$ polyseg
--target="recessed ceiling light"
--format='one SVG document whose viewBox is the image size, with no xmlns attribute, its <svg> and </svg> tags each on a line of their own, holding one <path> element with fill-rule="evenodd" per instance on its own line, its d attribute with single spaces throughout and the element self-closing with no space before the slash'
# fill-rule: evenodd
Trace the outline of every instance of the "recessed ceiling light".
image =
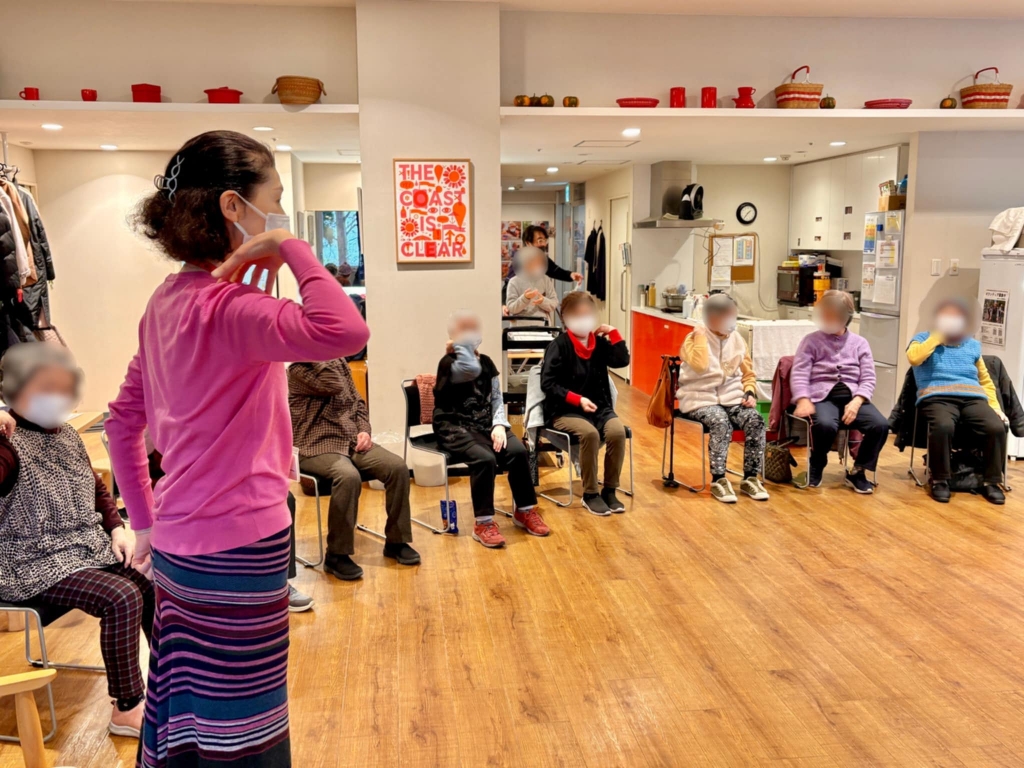
<svg viewBox="0 0 1024 768">
<path fill-rule="evenodd" d="M 511 186 L 507 187 L 508 192 L 509 191 L 515 191 L 516 189 L 516 187 L 514 186 Z"/>
<path fill-rule="evenodd" d="M 629 138 L 633 138 L 637 137 L 641 135 L 641 128 L 627 128 L 622 131 L 622 136 Z"/>
<path fill-rule="evenodd" d="M 834 142 L 830 142 L 830 146 L 835 147 L 841 147 L 846 145 L 846 141 L 832 141 Z"/>
<path fill-rule="evenodd" d="M 777 161 L 777 157 L 772 156 L 768 156 L 763 158 L 764 162 L 775 162 Z"/>
<path fill-rule="evenodd" d="M 63 126 L 59 124 L 51 123 L 46 123 L 41 126 L 44 130 L 53 131 L 57 131 L 62 130 Z"/>
<path fill-rule="evenodd" d="M 535 182 L 535 179 L 533 178 L 525 178 L 524 181 L 526 183 L 531 183 Z"/>
<path fill-rule="evenodd" d="M 101 144 L 99 149 L 106 151 L 116 151 L 118 148 L 118 146 L 113 144 Z"/>
<path fill-rule="evenodd" d="M 257 126 L 253 127 L 253 131 L 266 132 L 273 131 L 274 129 L 268 126 Z"/>
<path fill-rule="evenodd" d="M 548 174 L 554 174 L 558 173 L 559 169 L 559 168 L 555 166 L 551 166 L 546 169 Z"/>
<path fill-rule="evenodd" d="M 276 150 L 282 152 L 288 152 L 292 150 L 292 146 L 287 144 L 276 144 Z"/>
</svg>

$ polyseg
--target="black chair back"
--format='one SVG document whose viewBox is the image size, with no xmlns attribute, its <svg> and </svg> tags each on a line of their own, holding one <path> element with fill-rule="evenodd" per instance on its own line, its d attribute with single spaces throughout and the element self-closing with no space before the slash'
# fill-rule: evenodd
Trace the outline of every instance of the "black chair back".
<svg viewBox="0 0 1024 768">
<path fill-rule="evenodd" d="M 421 425 L 421 405 L 419 389 L 415 379 L 408 379 L 403 381 L 402 385 L 406 403 L 406 432 L 413 427 Z"/>
</svg>

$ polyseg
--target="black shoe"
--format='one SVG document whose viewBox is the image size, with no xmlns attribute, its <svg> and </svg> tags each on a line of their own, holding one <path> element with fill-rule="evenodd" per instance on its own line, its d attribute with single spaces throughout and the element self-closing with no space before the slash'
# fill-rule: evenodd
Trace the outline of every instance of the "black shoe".
<svg viewBox="0 0 1024 768">
<path fill-rule="evenodd" d="M 593 514 L 601 516 L 607 516 L 611 514 L 611 509 L 601 495 L 597 493 L 591 494 L 584 494 L 583 501 L 583 505 L 587 510 Z"/>
<path fill-rule="evenodd" d="M 875 486 L 866 478 L 866 474 L 864 470 L 859 470 L 853 473 L 846 472 L 845 484 L 860 494 L 872 494 Z"/>
<path fill-rule="evenodd" d="M 943 481 L 931 483 L 931 495 L 934 500 L 940 503 L 948 503 L 951 497 L 951 493 L 947 482 Z"/>
<path fill-rule="evenodd" d="M 1005 504 L 1005 496 L 1002 490 L 998 485 L 992 484 L 985 484 L 980 494 L 988 501 L 996 505 L 1001 505 Z"/>
<path fill-rule="evenodd" d="M 363 575 L 363 569 L 357 564 L 347 555 L 340 555 L 336 556 L 328 555 L 324 563 L 324 571 L 342 580 L 351 581 L 360 579 Z"/>
<path fill-rule="evenodd" d="M 823 468 L 818 468 L 810 467 L 808 474 L 808 487 L 815 488 L 820 487 L 822 483 L 823 473 Z"/>
<path fill-rule="evenodd" d="M 416 565 L 420 564 L 421 560 L 419 553 L 406 543 L 386 543 L 383 550 L 384 557 L 395 559 L 399 564 L 406 565 Z"/>
<path fill-rule="evenodd" d="M 616 497 L 615 489 L 611 488 L 604 488 L 601 493 L 601 497 L 612 513 L 625 513 L 625 505 Z"/>
</svg>

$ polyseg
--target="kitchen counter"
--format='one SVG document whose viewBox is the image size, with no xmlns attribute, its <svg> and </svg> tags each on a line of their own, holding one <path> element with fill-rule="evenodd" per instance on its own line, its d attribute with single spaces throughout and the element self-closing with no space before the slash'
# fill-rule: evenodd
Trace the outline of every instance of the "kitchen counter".
<svg viewBox="0 0 1024 768">
<path fill-rule="evenodd" d="M 702 325 L 701 321 L 685 317 L 681 313 L 674 313 L 662 312 L 660 308 L 645 306 L 634 306 L 632 309 L 633 313 L 641 314 L 662 320 L 667 320 L 686 325 L 693 326 Z"/>
</svg>

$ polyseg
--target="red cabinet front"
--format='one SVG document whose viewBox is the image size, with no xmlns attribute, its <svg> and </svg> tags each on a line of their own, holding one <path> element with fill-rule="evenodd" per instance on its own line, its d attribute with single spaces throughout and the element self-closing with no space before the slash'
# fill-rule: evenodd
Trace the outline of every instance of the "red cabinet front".
<svg viewBox="0 0 1024 768">
<path fill-rule="evenodd" d="M 632 331 L 631 356 L 632 362 L 631 385 L 649 396 L 653 394 L 661 367 L 661 356 L 666 354 L 677 355 L 684 339 L 692 330 L 692 326 L 667 319 L 663 319 L 639 312 L 634 312 L 632 316 Z"/>
</svg>

